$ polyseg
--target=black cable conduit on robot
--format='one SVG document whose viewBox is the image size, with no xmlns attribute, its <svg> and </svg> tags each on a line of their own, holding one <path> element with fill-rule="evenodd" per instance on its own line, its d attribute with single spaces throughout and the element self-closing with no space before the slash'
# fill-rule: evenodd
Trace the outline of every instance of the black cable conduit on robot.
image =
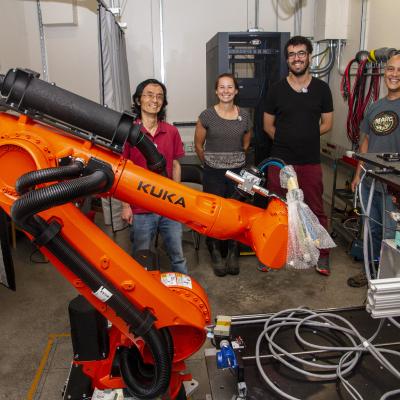
<svg viewBox="0 0 400 400">
<path fill-rule="evenodd" d="M 134 385 L 131 380 L 135 381 L 137 377 L 141 381 L 147 381 L 153 377 L 154 373 L 154 366 L 150 364 L 145 364 L 141 356 L 139 350 L 133 346 L 130 348 L 124 347 L 120 348 L 119 356 L 120 364 L 120 371 L 123 378 L 124 382 L 128 384 L 128 392 Z M 167 352 L 171 361 L 173 360 L 174 350 L 173 341 L 170 332 L 168 328 L 162 328 L 159 332 L 161 333 L 165 341 Z"/>
<path fill-rule="evenodd" d="M 56 122 L 73 135 L 80 137 L 84 136 L 99 145 L 119 154 L 123 151 L 125 142 L 129 142 L 132 146 L 136 146 L 146 159 L 148 169 L 154 172 L 163 173 L 166 165 L 165 159 L 148 137 L 140 131 L 141 125 L 135 123 L 137 116 L 128 112 L 121 113 L 99 104 L 55 85 L 39 79 L 39 74 L 30 70 L 16 69 L 10 69 L 6 75 L 0 75 L 0 92 L 9 108 L 28 114 L 33 113 L 36 119 L 42 119 L 53 126 Z M 76 128 L 82 132 L 78 133 L 70 127 Z"/>
<path fill-rule="evenodd" d="M 140 312 L 110 283 L 62 237 L 57 229 L 54 234 L 47 238 L 47 242 L 43 244 L 50 252 L 66 266 L 95 293 L 101 288 L 109 292 L 107 303 L 129 326 L 130 331 L 137 336 L 141 336 L 147 344 L 154 359 L 153 376 L 144 383 L 140 375 L 138 380 L 131 371 L 127 356 L 120 357 L 121 365 L 121 372 L 130 392 L 139 399 L 151 399 L 165 393 L 169 386 L 173 348 L 172 340 L 168 332 L 156 330 L 153 325 L 155 317 L 147 311 Z M 21 177 L 22 183 L 17 184 L 26 192 L 12 205 L 11 216 L 18 225 L 37 239 L 42 237 L 53 226 L 34 214 L 51 207 L 67 203 L 79 197 L 98 193 L 104 191 L 110 183 L 108 174 L 103 171 L 97 170 L 86 176 L 63 182 L 27 192 L 28 188 L 35 186 L 38 182 L 45 183 L 46 179 L 54 180 L 57 175 L 56 168 L 45 170 L 42 174 L 28 173 L 26 177 Z M 65 171 L 61 171 L 60 175 L 66 175 Z M 31 178 L 36 174 L 36 180 Z M 123 348 L 122 354 L 126 353 Z"/>
<path fill-rule="evenodd" d="M 56 168 L 49 168 L 33 171 L 25 174 L 20 177 L 16 183 L 15 189 L 20 195 L 25 193 L 31 188 L 39 184 L 71 178 L 77 177 L 81 175 L 84 169 L 84 165 L 83 162 L 77 161 L 70 165 L 60 166 Z"/>
<path fill-rule="evenodd" d="M 12 206 L 11 211 L 11 215 L 17 224 L 21 225 L 29 217 L 44 210 L 70 202 L 80 197 L 98 193 L 106 186 L 108 178 L 103 171 L 95 171 L 90 175 L 81 177 L 34 190 L 24 193 Z"/>
<path fill-rule="evenodd" d="M 160 332 L 151 325 L 155 318 L 150 313 L 146 312 L 142 313 L 138 310 L 111 284 L 104 279 L 83 257 L 67 244 L 63 238 L 58 235 L 46 245 L 46 248 L 66 265 L 76 275 L 94 292 L 101 288 L 108 291 L 112 295 L 107 301 L 107 305 L 111 307 L 116 313 L 121 318 L 130 326 L 130 331 L 137 336 L 141 336 L 148 346 L 154 361 L 154 370 L 152 378 L 149 383 L 143 383 L 140 378 L 138 379 L 132 374 L 125 374 L 130 371 L 130 366 L 122 356 L 120 359 L 120 368 L 125 383 L 132 394 L 139 399 L 152 399 L 165 393 L 169 385 L 171 369 L 171 360 L 170 355 L 166 349 L 166 344 L 164 339 Z"/>
<path fill-rule="evenodd" d="M 137 147 L 140 152 L 142 153 L 146 160 L 147 165 L 149 169 L 154 172 L 162 173 L 162 174 L 166 175 L 165 166 L 166 168 L 166 161 L 164 157 L 158 152 L 153 142 L 149 139 L 145 133 L 140 132 L 140 136 L 136 139 L 133 146 Z M 128 136 L 128 142 L 132 143 Z"/>
</svg>

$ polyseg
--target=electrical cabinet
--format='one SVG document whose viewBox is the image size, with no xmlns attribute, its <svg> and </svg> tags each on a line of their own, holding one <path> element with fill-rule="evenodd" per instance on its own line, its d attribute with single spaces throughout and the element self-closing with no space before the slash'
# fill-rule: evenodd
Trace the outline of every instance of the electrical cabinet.
<svg viewBox="0 0 400 400">
<path fill-rule="evenodd" d="M 270 154 L 271 142 L 263 130 L 263 116 L 265 97 L 270 85 L 287 75 L 287 67 L 284 52 L 284 47 L 290 36 L 289 32 L 219 32 L 206 43 L 207 107 L 216 104 L 215 87 L 215 80 L 222 73 L 233 73 L 237 79 L 239 86 L 239 93 L 236 98 L 236 102 L 239 107 L 250 108 L 253 113 L 253 146 L 255 150 L 255 163 L 257 164 Z"/>
<path fill-rule="evenodd" d="M 316 41 L 332 39 L 347 39 L 349 26 L 349 16 L 350 0 L 319 0 L 315 2 L 315 12 L 314 40 Z"/>
</svg>

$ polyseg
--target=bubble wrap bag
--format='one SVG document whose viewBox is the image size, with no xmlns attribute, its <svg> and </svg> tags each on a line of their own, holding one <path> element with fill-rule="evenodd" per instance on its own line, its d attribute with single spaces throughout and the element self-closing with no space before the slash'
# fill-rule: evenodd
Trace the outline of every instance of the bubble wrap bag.
<svg viewBox="0 0 400 400">
<path fill-rule="evenodd" d="M 287 166 L 280 170 L 280 178 L 281 186 L 288 189 L 287 195 L 288 215 L 288 238 L 287 265 L 296 269 L 305 269 L 316 265 L 320 254 L 319 249 L 332 248 L 335 244 L 325 228 L 319 223 L 318 219 L 308 206 L 304 202 L 304 198 L 303 191 L 298 187 L 297 176 L 292 166 Z"/>
</svg>

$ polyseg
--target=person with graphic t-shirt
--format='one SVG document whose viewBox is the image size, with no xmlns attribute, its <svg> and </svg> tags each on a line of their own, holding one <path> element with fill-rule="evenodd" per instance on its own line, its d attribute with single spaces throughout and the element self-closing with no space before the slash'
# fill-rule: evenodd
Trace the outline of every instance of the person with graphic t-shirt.
<svg viewBox="0 0 400 400">
<path fill-rule="evenodd" d="M 309 70 L 313 48 L 311 42 L 303 36 L 294 36 L 285 45 L 285 55 L 289 71 L 289 75 L 269 88 L 266 99 L 264 117 L 264 130 L 272 139 L 271 157 L 282 159 L 287 164 L 293 165 L 296 172 L 300 188 L 303 190 L 305 202 L 317 217 L 322 227 L 327 228 L 327 218 L 324 211 L 322 198 L 323 192 L 322 171 L 320 163 L 320 136 L 328 132 L 332 128 L 333 114 L 333 105 L 331 92 L 328 84 L 319 79 L 312 77 Z M 268 170 L 268 181 L 267 186 L 269 190 L 284 197 L 286 191 L 280 187 L 279 172 L 278 167 L 270 166 Z M 326 276 L 330 274 L 329 255 L 329 249 L 321 249 L 316 271 Z M 260 264 L 259 270 L 268 272 L 268 267 Z"/>
<path fill-rule="evenodd" d="M 400 54 L 396 54 L 389 59 L 385 68 L 384 77 L 384 82 L 387 88 L 388 92 L 387 96 L 372 104 L 369 108 L 360 126 L 360 131 L 364 138 L 359 148 L 359 153 L 369 153 L 400 152 Z M 374 261 L 379 259 L 382 238 L 393 238 L 395 233 L 396 224 L 394 220 L 390 217 L 389 212 L 394 210 L 394 206 L 391 195 L 387 193 L 386 188 L 379 183 L 376 183 L 371 206 L 370 214 L 370 227 L 372 235 L 372 250 Z M 363 272 L 353 277 L 349 278 L 348 283 L 350 286 L 357 287 L 363 286 L 367 284 L 366 274 Z M 368 169 L 372 166 L 365 165 L 360 161 L 357 166 L 354 178 L 351 185 L 354 192 L 360 180 L 362 168 Z M 371 187 L 371 179 L 367 177 L 363 180 L 361 195 L 365 205 L 368 199 Z M 385 231 L 382 230 L 382 222 L 384 221 Z M 387 211 L 383 217 L 383 210 Z"/>
</svg>

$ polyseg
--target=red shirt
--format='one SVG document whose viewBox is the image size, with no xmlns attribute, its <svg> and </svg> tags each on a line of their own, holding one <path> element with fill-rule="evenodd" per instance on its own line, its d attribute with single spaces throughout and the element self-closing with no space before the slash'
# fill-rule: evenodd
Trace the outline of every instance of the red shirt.
<svg viewBox="0 0 400 400">
<path fill-rule="evenodd" d="M 153 142 L 157 149 L 166 159 L 166 169 L 168 177 L 172 179 L 172 172 L 173 160 L 177 160 L 185 155 L 181 138 L 177 128 L 174 126 L 163 121 L 159 121 L 156 131 L 153 137 L 143 126 L 140 130 Z M 128 143 L 126 143 L 123 153 L 123 157 L 132 161 L 139 166 L 147 169 L 147 163 L 143 155 L 137 148 L 132 146 Z M 148 210 L 137 208 L 133 205 L 131 205 L 133 214 L 148 213 Z"/>
</svg>

